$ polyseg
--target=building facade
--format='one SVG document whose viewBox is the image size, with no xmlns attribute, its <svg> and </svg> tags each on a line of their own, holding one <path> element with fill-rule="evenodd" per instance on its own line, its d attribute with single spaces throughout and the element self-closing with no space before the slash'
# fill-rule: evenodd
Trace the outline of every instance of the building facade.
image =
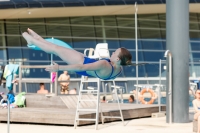
<svg viewBox="0 0 200 133">
<path fill-rule="evenodd" d="M 86 48 L 95 48 L 96 44 L 104 42 L 108 43 L 110 54 L 117 48 L 122 47 L 129 49 L 133 57 L 132 62 L 135 63 L 136 58 L 135 24 L 135 2 L 137 2 L 138 10 L 137 20 L 138 26 L 137 34 L 138 40 L 138 59 L 139 63 L 145 62 L 149 64 L 143 65 L 138 67 L 138 77 L 159 77 L 159 60 L 165 60 L 164 53 L 166 50 L 166 25 L 165 0 L 94 0 L 86 0 L 80 1 L 76 0 L 46 1 L 38 1 L 26 0 L 22 1 L 13 0 L 5 2 L 0 2 L 0 59 L 16 63 L 16 62 L 28 65 L 50 65 L 51 55 L 41 51 L 32 50 L 27 47 L 27 43 L 21 35 L 21 31 L 24 32 L 27 28 L 31 28 L 44 38 L 55 38 L 63 41 L 70 45 L 75 49 L 83 53 Z M 198 68 L 200 64 L 200 14 L 197 10 L 200 6 L 197 0 L 190 0 L 190 44 L 188 44 L 190 51 L 190 76 L 199 77 L 200 75 Z M 49 77 L 49 73 L 45 72 L 44 69 L 23 69 L 23 77 L 37 77 L 44 78 Z M 124 66 L 122 74 L 118 77 L 132 78 L 136 77 L 136 66 Z M 53 60 L 59 64 L 66 64 L 58 57 L 53 55 Z M 71 78 L 81 78 L 76 73 L 70 72 Z M 165 70 L 162 68 L 163 75 Z M 165 66 L 164 62 L 161 66 Z"/>
</svg>

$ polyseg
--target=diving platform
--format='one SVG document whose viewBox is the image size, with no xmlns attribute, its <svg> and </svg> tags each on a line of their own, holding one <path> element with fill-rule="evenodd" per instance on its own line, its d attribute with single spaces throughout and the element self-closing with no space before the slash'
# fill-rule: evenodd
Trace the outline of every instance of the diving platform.
<svg viewBox="0 0 200 133">
<path fill-rule="evenodd" d="M 52 95 L 28 94 L 26 94 L 26 107 L 24 108 L 11 108 L 10 111 L 10 122 L 30 123 L 47 124 L 70 125 L 74 125 L 75 116 L 77 100 L 78 100 L 78 95 L 62 95 L 58 96 Z M 159 108 L 158 104 L 152 104 L 148 105 L 142 104 L 134 104 L 120 103 L 122 111 L 123 116 L 125 120 L 128 119 L 147 117 L 151 117 L 152 113 L 156 113 L 159 112 Z M 99 112 L 100 114 L 102 109 L 102 111 L 104 116 L 119 116 L 120 114 L 117 103 L 101 103 Z M 1 110 L 0 108 L 0 121 L 3 122 L 7 121 L 8 110 L 6 108 L 2 108 Z M 90 111 L 88 112 L 80 112 L 80 118 L 87 118 L 94 119 L 95 117 L 95 112 Z M 90 109 L 95 108 L 95 103 L 93 102 L 83 101 L 81 105 L 82 109 Z M 80 121 L 77 125 L 93 124 L 96 122 L 94 121 Z M 109 122 L 118 120 L 120 119 L 114 118 L 107 118 L 103 121 L 105 122 Z M 84 100 L 85 99 L 92 99 L 96 97 L 92 95 L 83 95 Z M 166 111 L 166 107 L 165 105 L 161 105 L 161 111 Z M 99 123 L 101 123 L 101 116 L 99 113 Z"/>
</svg>

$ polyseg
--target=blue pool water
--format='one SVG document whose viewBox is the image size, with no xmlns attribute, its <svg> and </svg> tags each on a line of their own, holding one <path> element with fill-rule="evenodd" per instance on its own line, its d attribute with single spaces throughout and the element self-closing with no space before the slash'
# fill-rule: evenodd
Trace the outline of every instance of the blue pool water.
<svg viewBox="0 0 200 133">
<path fill-rule="evenodd" d="M 193 99 L 194 101 L 194 96 L 190 96 L 189 99 L 188 103 L 190 107 L 194 106 L 192 104 Z M 162 104 L 166 104 L 166 97 L 161 97 L 161 101 L 160 99 L 161 103 Z M 129 103 L 128 99 L 124 99 L 123 102 L 124 103 Z M 143 100 L 147 101 L 150 101 L 151 98 L 146 98 Z M 158 104 L 158 99 L 156 99 L 153 104 Z M 137 102 L 135 100 L 133 104 Z M 140 103 L 139 101 L 138 103 Z"/>
</svg>

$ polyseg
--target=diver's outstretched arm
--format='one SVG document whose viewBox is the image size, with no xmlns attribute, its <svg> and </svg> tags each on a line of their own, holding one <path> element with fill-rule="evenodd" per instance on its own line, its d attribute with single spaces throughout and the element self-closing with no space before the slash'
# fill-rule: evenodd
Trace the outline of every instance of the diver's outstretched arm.
<svg viewBox="0 0 200 133">
<path fill-rule="evenodd" d="M 58 65 L 57 63 L 53 63 L 53 65 L 46 68 L 45 70 L 48 71 L 52 72 L 61 71 L 95 71 L 102 70 L 102 69 L 106 70 L 107 61 L 103 60 L 98 61 L 93 63 L 85 64 L 81 64 L 65 65 Z"/>
</svg>

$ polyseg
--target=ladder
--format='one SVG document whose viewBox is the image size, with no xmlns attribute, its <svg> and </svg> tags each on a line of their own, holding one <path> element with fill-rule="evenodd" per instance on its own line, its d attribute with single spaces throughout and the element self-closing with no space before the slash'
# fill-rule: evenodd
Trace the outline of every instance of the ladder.
<svg viewBox="0 0 200 133">
<path fill-rule="evenodd" d="M 112 80 L 114 88 L 113 93 L 114 91 L 115 98 L 118 100 L 116 100 L 118 105 L 119 113 L 120 111 L 120 116 L 105 116 L 103 115 L 102 106 L 101 109 L 101 116 L 102 124 L 104 124 L 104 119 L 107 118 L 117 118 L 122 120 L 123 125 L 125 125 L 124 122 L 124 120 L 121 108 L 118 95 L 117 92 L 117 88 L 115 84 L 115 82 L 116 81 Z M 105 92 L 105 88 L 104 91 L 104 95 L 106 93 L 106 94 L 108 93 L 106 92 Z M 121 93 L 121 97 L 122 99 L 122 95 Z"/>
<path fill-rule="evenodd" d="M 99 112 L 100 96 L 100 84 L 101 80 L 98 78 L 92 79 L 94 80 L 89 79 L 85 80 L 85 76 L 82 76 L 81 79 L 81 81 L 79 93 L 77 104 L 76 113 L 75 117 L 74 128 L 76 129 L 79 120 L 80 121 L 95 121 L 95 127 L 96 131 L 98 129 L 99 117 Z M 115 86 L 114 88 L 115 90 L 113 91 L 117 99 L 117 102 L 120 113 L 120 116 L 104 116 L 102 110 L 102 106 L 100 110 L 101 112 L 101 116 L 102 124 L 104 124 L 104 119 L 107 118 L 118 118 L 122 120 L 124 126 L 124 121 L 121 108 L 119 101 L 119 99 L 117 93 L 117 89 L 115 85 L 115 81 L 113 79 L 113 85 Z M 96 103 L 96 108 L 93 109 L 89 108 L 86 109 L 80 108 L 81 101 L 90 102 L 92 101 Z M 96 82 L 97 84 L 97 90 L 84 90 L 83 87 L 84 83 L 88 83 L 86 82 Z M 96 115 L 95 119 L 87 118 L 79 118 L 79 113 L 81 112 L 95 112 L 96 114 Z M 96 94 L 96 99 L 82 99 L 82 94 L 85 93 Z M 92 92 L 94 93 L 91 93 Z"/>
<path fill-rule="evenodd" d="M 93 80 L 92 81 L 87 79 L 86 81 L 85 76 L 82 76 L 81 79 L 81 81 L 79 93 L 77 104 L 76 113 L 75 117 L 74 128 L 76 129 L 78 122 L 79 121 L 95 121 L 95 128 L 97 131 L 98 127 L 99 111 L 99 104 L 100 98 L 99 94 L 100 90 L 100 79 L 98 78 L 96 78 Z M 80 108 L 80 105 L 82 101 L 89 102 L 95 102 L 96 104 L 96 108 L 92 109 L 91 108 L 89 109 L 84 109 Z M 96 114 L 96 115 L 95 119 L 81 118 L 79 118 L 79 113 L 81 112 L 95 112 Z M 86 82 L 96 82 L 97 84 L 97 90 L 85 90 L 83 89 L 84 83 L 88 83 Z M 96 99 L 82 99 L 82 94 L 85 93 L 96 94 Z"/>
</svg>

